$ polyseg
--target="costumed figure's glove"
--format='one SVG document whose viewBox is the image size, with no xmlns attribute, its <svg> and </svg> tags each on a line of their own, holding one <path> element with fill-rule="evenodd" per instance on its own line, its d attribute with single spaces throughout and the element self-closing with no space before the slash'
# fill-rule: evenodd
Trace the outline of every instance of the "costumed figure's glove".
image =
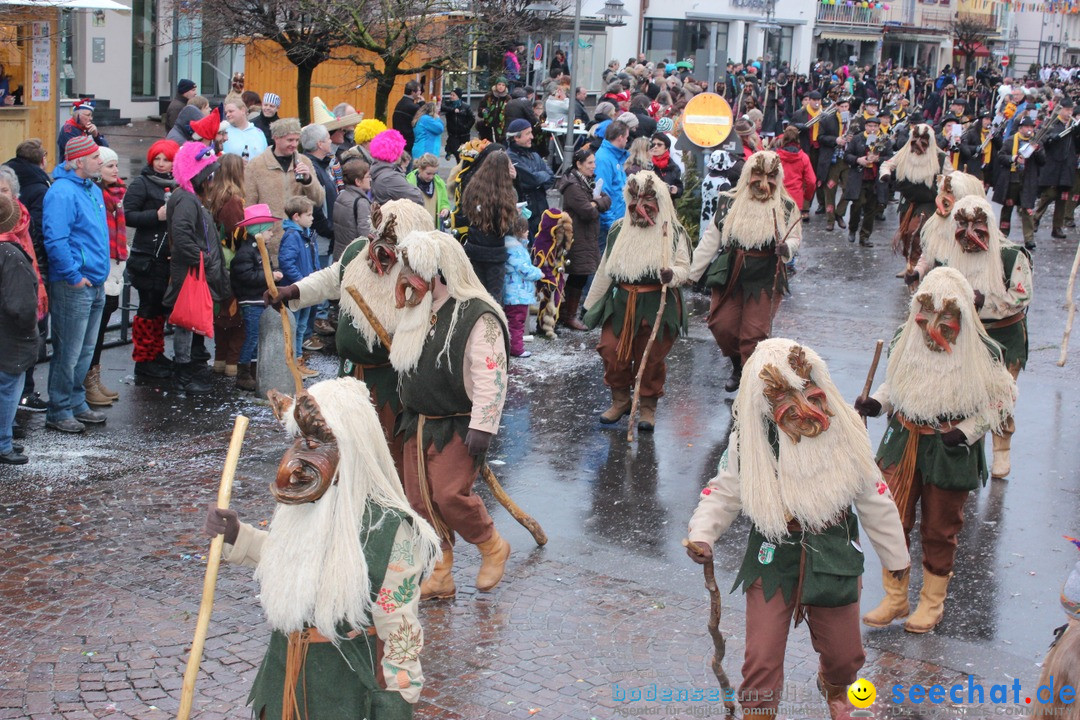
<svg viewBox="0 0 1080 720">
<path fill-rule="evenodd" d="M 870 397 L 858 397 L 854 403 L 854 407 L 859 414 L 864 417 L 875 417 L 879 416 L 882 410 L 882 403 L 875 399 Z"/>
<path fill-rule="evenodd" d="M 975 288 L 974 293 L 974 305 L 977 311 L 981 310 L 983 308 L 985 301 L 985 295 L 981 292 Z"/>
<path fill-rule="evenodd" d="M 474 457 L 479 456 L 486 452 L 490 445 L 493 435 L 484 431 L 473 429 L 469 429 L 464 442 L 468 449 L 470 455 Z"/>
<path fill-rule="evenodd" d="M 966 436 L 962 430 L 958 428 L 954 428 L 941 435 L 941 437 L 943 444 L 949 447 L 957 447 L 966 442 Z"/>
<path fill-rule="evenodd" d="M 672 281 L 674 277 L 673 270 L 669 268 L 662 268 L 659 273 L 659 276 L 662 284 L 669 285 Z"/>
<path fill-rule="evenodd" d="M 790 260 L 791 256 L 791 251 L 789 246 L 786 242 L 782 242 L 776 245 L 776 249 L 777 255 L 785 261 Z"/>
<path fill-rule="evenodd" d="M 225 543 L 232 544 L 236 542 L 240 527 L 237 512 L 230 509 L 219 509 L 216 504 L 210 503 L 203 528 L 203 533 L 212 539 L 220 534 L 224 536 Z"/>
<path fill-rule="evenodd" d="M 904 281 L 906 285 L 913 285 L 920 280 L 920 274 L 917 270 L 912 270 L 904 273 Z"/>
<path fill-rule="evenodd" d="M 280 310 L 283 304 L 300 298 L 300 293 L 299 288 L 295 285 L 289 285 L 278 288 L 278 295 L 277 300 L 273 298 L 269 289 L 264 292 L 263 297 L 263 301 L 264 307 L 271 306 L 276 310 Z"/>
<path fill-rule="evenodd" d="M 686 552 L 689 558 L 695 562 L 702 565 L 712 560 L 713 556 L 712 548 L 710 544 L 701 541 L 691 542 L 692 547 L 687 547 Z M 695 546 L 697 551 L 694 550 Z"/>
</svg>

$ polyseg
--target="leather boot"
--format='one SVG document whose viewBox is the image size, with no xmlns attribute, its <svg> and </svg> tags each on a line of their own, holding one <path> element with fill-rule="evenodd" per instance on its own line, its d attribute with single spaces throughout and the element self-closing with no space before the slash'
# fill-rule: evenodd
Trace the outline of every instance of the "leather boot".
<svg viewBox="0 0 1080 720">
<path fill-rule="evenodd" d="M 1011 440 L 1011 433 L 992 434 L 993 456 L 991 474 L 992 478 L 999 479 L 1005 478 L 1009 475 L 1011 468 L 1010 458 Z"/>
<path fill-rule="evenodd" d="M 482 563 L 477 575 L 476 586 L 478 591 L 488 591 L 494 588 L 502 578 L 505 570 L 505 566 L 511 550 L 510 544 L 500 536 L 497 529 L 493 529 L 492 537 L 488 540 L 477 545 L 482 557 Z"/>
<path fill-rule="evenodd" d="M 213 367 L 213 372 L 216 374 L 224 374 L 226 364 L 225 360 L 215 360 Z"/>
<path fill-rule="evenodd" d="M 908 598 L 910 578 L 910 569 L 905 573 L 901 580 L 897 580 L 890 571 L 882 569 L 882 581 L 886 596 L 876 608 L 863 616 L 862 621 L 865 625 L 872 627 L 885 627 L 891 624 L 894 620 L 907 617 L 910 612 L 910 606 Z"/>
<path fill-rule="evenodd" d="M 237 377 L 238 367 L 236 364 L 231 364 L 227 363 L 224 367 L 224 377 Z"/>
<path fill-rule="evenodd" d="M 600 415 L 599 421 L 603 424 L 612 424 L 617 422 L 623 417 L 629 413 L 631 408 L 631 391 L 629 388 L 625 389 L 619 389 L 611 388 L 612 405 Z"/>
<path fill-rule="evenodd" d="M 819 673 L 818 680 L 818 689 L 826 699 L 831 720 L 851 720 L 853 708 L 847 697 L 847 686 L 830 684 Z"/>
<path fill-rule="evenodd" d="M 205 362 L 199 363 L 193 361 L 185 364 L 173 363 L 175 391 L 190 394 L 206 394 L 212 391 L 212 387 L 205 380 L 200 377 L 200 370 L 205 368 Z"/>
<path fill-rule="evenodd" d="M 573 330 L 580 331 L 586 331 L 588 328 L 577 317 L 581 296 L 581 288 L 575 288 L 567 287 L 565 291 L 565 296 L 559 314 L 559 323 Z"/>
<path fill-rule="evenodd" d="M 236 385 L 238 389 L 251 392 L 256 391 L 256 380 L 253 374 L 250 363 L 243 363 L 238 365 L 236 380 Z"/>
<path fill-rule="evenodd" d="M 724 387 L 725 391 L 730 392 L 734 392 L 738 390 L 741 382 L 742 364 L 741 357 L 731 358 L 732 364 L 732 372 Z"/>
<path fill-rule="evenodd" d="M 929 632 L 942 620 L 944 612 L 944 604 L 947 594 L 947 589 L 952 573 L 944 576 L 935 575 L 925 570 L 923 584 L 917 609 L 904 624 L 904 629 L 909 632 L 919 634 Z"/>
<path fill-rule="evenodd" d="M 653 431 L 655 424 L 655 416 L 658 398 L 656 397 L 641 397 L 639 405 L 640 411 L 638 426 L 639 430 L 646 431 Z"/>
<path fill-rule="evenodd" d="M 453 548 L 443 549 L 442 559 L 437 562 L 432 573 L 421 585 L 421 599 L 436 598 L 451 598 L 457 593 L 452 573 L 453 559 Z"/>
<path fill-rule="evenodd" d="M 104 385 L 101 379 L 100 366 L 98 366 L 97 385 L 102 394 L 114 400 L 119 399 L 120 395 L 117 391 L 111 389 Z"/>
<path fill-rule="evenodd" d="M 86 402 L 90 405 L 101 407 L 107 407 L 112 405 L 114 399 L 104 394 L 99 385 L 99 379 L 100 367 L 95 365 L 89 369 L 83 383 L 86 397 Z"/>
</svg>

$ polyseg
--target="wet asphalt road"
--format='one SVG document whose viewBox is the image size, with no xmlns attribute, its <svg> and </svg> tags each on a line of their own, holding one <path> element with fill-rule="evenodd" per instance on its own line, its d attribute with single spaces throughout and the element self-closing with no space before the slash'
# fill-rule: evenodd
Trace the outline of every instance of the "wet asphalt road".
<svg viewBox="0 0 1080 720">
<path fill-rule="evenodd" d="M 731 397 L 721 389 L 730 369 L 704 326 L 707 298 L 691 294 L 691 329 L 670 354 L 666 396 L 660 401 L 657 430 L 628 445 L 625 422 L 607 429 L 595 421 L 608 400 L 594 346 L 599 333 L 565 333 L 557 341 L 533 340 L 533 358 L 513 362 L 509 401 L 489 460 L 509 493 L 544 526 L 551 541 L 543 550 L 533 550 L 530 536 L 501 509 L 493 511 L 498 525 L 516 549 L 510 566 L 556 561 L 583 574 L 664 588 L 675 597 L 700 598 L 700 570 L 686 559 L 679 544 L 700 491 L 723 452 L 730 423 Z M 912 636 L 895 627 L 863 633 L 867 647 L 984 678 L 1034 680 L 1053 628 L 1065 622 L 1057 599 L 1060 586 L 1077 556 L 1063 535 L 1080 536 L 1080 447 L 1077 430 L 1080 386 L 1080 339 L 1074 338 L 1072 355 L 1064 369 L 1055 366 L 1064 325 L 1063 298 L 1077 236 L 1052 241 L 1047 227 L 1037 236 L 1035 295 L 1030 314 L 1031 360 L 1021 378 L 1010 478 L 990 483 L 970 497 L 945 619 L 930 636 Z M 243 410 L 253 421 L 239 471 L 236 505 L 247 518 L 267 518 L 272 509 L 265 487 L 285 445 L 265 405 L 219 378 L 214 395 L 196 400 L 132 382 L 129 349 L 107 350 L 103 360 L 106 382 L 122 392 L 122 400 L 108 412 L 108 424 L 77 438 L 42 430 L 43 416 L 30 417 L 29 467 L 0 469 L 0 512 L 8 520 L 0 535 L 0 549 L 11 559 L 51 561 L 35 548 L 51 544 L 66 512 L 117 504 L 138 520 L 117 525 L 86 510 L 78 523 L 94 536 L 85 545 L 72 547 L 59 563 L 97 565 L 99 573 L 115 571 L 97 560 L 104 547 L 144 541 L 164 556 L 183 543 L 198 543 L 199 506 L 212 498 L 233 415 Z M 860 392 L 876 338 L 889 338 L 906 314 L 909 292 L 894 275 L 902 263 L 885 246 L 897 223 L 892 206 L 871 250 L 848 244 L 845 230 L 826 234 L 818 217 L 807 227 L 797 275 L 777 317 L 773 333 L 810 345 L 825 358 L 835 381 L 850 401 Z M 727 591 L 743 554 L 748 524 L 742 518 L 720 541 L 716 556 L 719 585 Z M 862 606 L 867 610 L 880 600 L 880 565 L 868 552 Z M 138 554 L 128 557 L 121 572 L 140 574 L 161 558 Z M 27 648 L 10 639 L 0 641 L 10 671 Z M 868 431 L 875 447 L 886 423 L 872 419 Z M 742 596 L 725 595 L 726 606 L 741 612 Z M 327 356 L 313 363 L 330 374 L 335 363 Z M 47 366 L 38 367 L 39 388 L 46 387 Z M 15 594 L 10 585 L 0 584 L 0 597 Z"/>
</svg>

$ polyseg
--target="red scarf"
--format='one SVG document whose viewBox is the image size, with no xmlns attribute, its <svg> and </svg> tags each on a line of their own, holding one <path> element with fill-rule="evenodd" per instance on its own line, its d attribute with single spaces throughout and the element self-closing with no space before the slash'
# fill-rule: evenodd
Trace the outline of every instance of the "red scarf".
<svg viewBox="0 0 1080 720">
<path fill-rule="evenodd" d="M 126 228 L 123 204 L 123 198 L 127 188 L 119 178 L 116 184 L 102 188 L 108 224 L 110 245 L 110 258 L 120 261 L 125 261 L 128 257 L 128 249 L 126 237 Z"/>
<path fill-rule="evenodd" d="M 40 271 L 29 230 L 31 219 L 29 212 L 22 202 L 17 202 L 20 209 L 20 217 L 15 227 L 8 233 L 0 234 L 0 242 L 16 242 L 30 258 L 34 270 L 38 278 L 37 295 L 37 317 L 39 321 L 44 318 L 48 308 L 48 301 L 45 284 Z"/>
<path fill-rule="evenodd" d="M 657 169 L 664 170 L 668 167 L 670 159 L 670 151 L 665 151 L 664 153 L 651 157 L 652 165 Z"/>
</svg>

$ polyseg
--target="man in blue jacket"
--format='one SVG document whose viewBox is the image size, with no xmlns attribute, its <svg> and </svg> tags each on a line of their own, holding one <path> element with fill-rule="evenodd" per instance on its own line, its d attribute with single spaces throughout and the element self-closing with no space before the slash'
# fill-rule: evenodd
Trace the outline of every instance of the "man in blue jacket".
<svg viewBox="0 0 1080 720">
<path fill-rule="evenodd" d="M 625 213 L 625 202 L 622 191 L 626 181 L 624 164 L 628 156 L 626 148 L 629 136 L 629 127 L 623 122 L 617 120 L 610 123 L 605 132 L 605 139 L 596 153 L 596 162 L 595 177 L 602 182 L 602 189 L 611 199 L 611 207 L 600 215 L 600 229 L 598 241 L 602 255 L 606 246 L 607 234 L 612 224 L 623 217 Z"/>
<path fill-rule="evenodd" d="M 110 271 L 109 235 L 102 191 L 91 179 L 103 165 L 98 146 L 89 135 L 72 138 L 65 147 L 65 161 L 53 171 L 54 182 L 45 195 L 43 215 L 44 242 L 49 261 L 48 277 L 53 339 L 53 354 L 49 370 L 49 401 L 46 416 L 46 427 L 68 433 L 79 433 L 85 429 L 84 423 L 104 424 L 106 415 L 90 409 L 86 402 L 83 382 L 89 368 L 96 341 L 104 300 L 104 283 Z"/>
</svg>

